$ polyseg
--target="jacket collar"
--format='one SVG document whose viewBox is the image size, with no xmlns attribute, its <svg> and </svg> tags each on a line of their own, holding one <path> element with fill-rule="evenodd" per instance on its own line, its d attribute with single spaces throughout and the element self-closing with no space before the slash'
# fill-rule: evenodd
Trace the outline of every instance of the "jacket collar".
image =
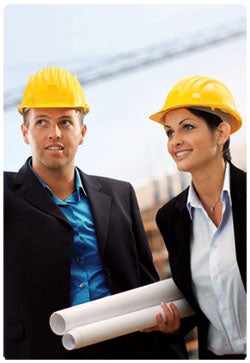
<svg viewBox="0 0 250 363">
<path fill-rule="evenodd" d="M 30 159 L 28 159 L 21 169 L 18 172 L 15 176 L 14 181 L 16 189 L 16 193 L 30 204 L 38 209 L 43 211 L 48 214 L 52 215 L 62 220 L 69 225 L 68 221 L 64 215 L 54 202 L 48 192 L 38 179 L 31 169 L 28 163 Z"/>
<path fill-rule="evenodd" d="M 230 189 L 232 204 L 233 217 L 235 237 L 236 256 L 242 279 L 245 286 L 246 286 L 246 174 L 241 170 L 236 167 L 229 161 L 230 173 Z M 175 222 L 175 227 L 179 243 L 179 253 L 189 258 L 181 259 L 184 261 L 188 261 L 188 265 L 184 266 L 186 271 L 185 278 L 186 284 L 190 278 L 191 280 L 190 257 L 190 244 L 191 220 L 186 205 L 189 187 L 184 190 L 176 200 L 175 206 L 179 212 L 179 214 Z M 179 228 L 181 224 L 183 227 Z"/>
<path fill-rule="evenodd" d="M 110 220 L 111 196 L 106 193 L 103 189 L 103 185 L 99 182 L 95 176 L 91 176 L 84 173 L 79 169 L 78 170 L 88 197 L 93 215 L 95 226 L 97 238 L 100 250 L 101 256 L 103 256 L 104 251 L 107 240 L 108 233 Z"/>
<path fill-rule="evenodd" d="M 17 194 L 27 201 L 29 203 L 38 209 L 59 219 L 65 223 L 71 228 L 70 224 L 64 214 L 54 202 L 52 198 L 47 191 L 34 174 L 28 164 L 29 158 L 16 175 L 14 181 L 17 192 Z M 98 242 L 101 254 L 104 254 L 104 249 L 107 239 L 109 225 L 111 202 L 111 196 L 104 193 L 102 184 L 93 176 L 87 175 L 77 168 L 80 177 L 90 203 L 93 214 L 97 237 Z"/>
</svg>

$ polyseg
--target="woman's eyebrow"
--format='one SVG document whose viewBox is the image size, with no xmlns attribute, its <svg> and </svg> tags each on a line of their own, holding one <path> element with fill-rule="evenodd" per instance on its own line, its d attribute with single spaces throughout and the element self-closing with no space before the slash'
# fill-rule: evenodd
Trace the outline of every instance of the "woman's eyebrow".
<svg viewBox="0 0 250 363">
<path fill-rule="evenodd" d="M 184 119 L 180 121 L 179 120 L 179 125 L 180 125 L 185 121 L 191 119 L 189 117 Z M 170 128 L 172 127 L 168 125 L 164 125 L 164 128 Z"/>
</svg>

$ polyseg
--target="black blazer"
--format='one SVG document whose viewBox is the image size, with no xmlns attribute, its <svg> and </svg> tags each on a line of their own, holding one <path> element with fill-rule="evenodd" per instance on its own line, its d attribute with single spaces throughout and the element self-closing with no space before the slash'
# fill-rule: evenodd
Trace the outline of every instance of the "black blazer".
<svg viewBox="0 0 250 363">
<path fill-rule="evenodd" d="M 196 325 L 198 329 L 199 347 L 199 357 L 202 359 L 204 349 L 206 349 L 206 342 L 209 322 L 198 306 L 192 291 L 191 284 L 190 249 L 190 242 L 191 220 L 186 205 L 188 193 L 188 188 L 181 193 L 166 204 L 157 212 L 156 221 L 159 229 L 162 235 L 169 253 L 169 261 L 173 278 L 176 284 L 196 312 L 196 319 L 185 319 L 182 328 L 184 334 Z M 232 203 L 234 228 L 237 260 L 242 279 L 246 289 L 246 173 L 236 167 L 230 163 L 230 183 Z"/>
<path fill-rule="evenodd" d="M 57 359 L 86 358 L 94 359 L 117 358 L 167 358 L 172 355 L 176 357 L 175 350 L 167 344 L 166 335 L 160 334 L 135 333 L 103 343 L 70 352 L 63 348 L 60 337 L 56 336 L 49 327 L 49 317 L 55 311 L 69 306 L 71 253 L 73 242 L 74 232 L 67 219 L 35 176 L 27 163 L 17 172 L 5 172 L 4 179 L 4 316 L 5 323 L 4 334 L 4 354 L 6 359 Z M 142 222 L 134 190 L 129 183 L 103 177 L 87 175 L 78 169 L 92 209 L 99 248 L 105 274 L 110 288 L 113 294 L 158 281 L 159 278 L 154 266 Z"/>
</svg>

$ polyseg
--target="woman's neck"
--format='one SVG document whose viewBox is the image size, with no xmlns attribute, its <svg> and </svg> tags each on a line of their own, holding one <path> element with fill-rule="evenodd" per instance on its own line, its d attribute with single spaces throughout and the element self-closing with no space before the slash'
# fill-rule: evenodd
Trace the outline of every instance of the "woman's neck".
<svg viewBox="0 0 250 363">
<path fill-rule="evenodd" d="M 203 197 L 208 197 L 212 199 L 216 199 L 220 193 L 221 193 L 224 181 L 226 166 L 226 164 L 222 158 L 222 161 L 213 166 L 207 168 L 202 172 L 192 173 L 192 181 L 196 191 L 200 197 L 205 196 Z"/>
<path fill-rule="evenodd" d="M 220 223 L 222 218 L 222 208 L 221 195 L 223 187 L 225 174 L 226 166 L 225 162 L 222 163 L 215 168 L 206 170 L 204 173 L 196 175 L 192 175 L 192 181 L 197 194 L 202 204 L 208 215 L 217 227 Z"/>
</svg>

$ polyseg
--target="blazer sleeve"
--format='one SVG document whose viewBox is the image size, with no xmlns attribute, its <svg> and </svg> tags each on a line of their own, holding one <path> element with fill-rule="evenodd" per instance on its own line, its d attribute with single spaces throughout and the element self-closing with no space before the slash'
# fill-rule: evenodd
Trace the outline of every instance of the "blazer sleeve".
<svg viewBox="0 0 250 363">
<path fill-rule="evenodd" d="M 141 216 L 139 207 L 136 195 L 134 189 L 130 183 L 130 199 L 131 213 L 132 227 L 137 247 L 138 258 L 139 264 L 140 273 L 141 285 L 144 285 L 159 281 L 159 276 L 154 265 L 151 251 L 149 246 Z"/>
</svg>

